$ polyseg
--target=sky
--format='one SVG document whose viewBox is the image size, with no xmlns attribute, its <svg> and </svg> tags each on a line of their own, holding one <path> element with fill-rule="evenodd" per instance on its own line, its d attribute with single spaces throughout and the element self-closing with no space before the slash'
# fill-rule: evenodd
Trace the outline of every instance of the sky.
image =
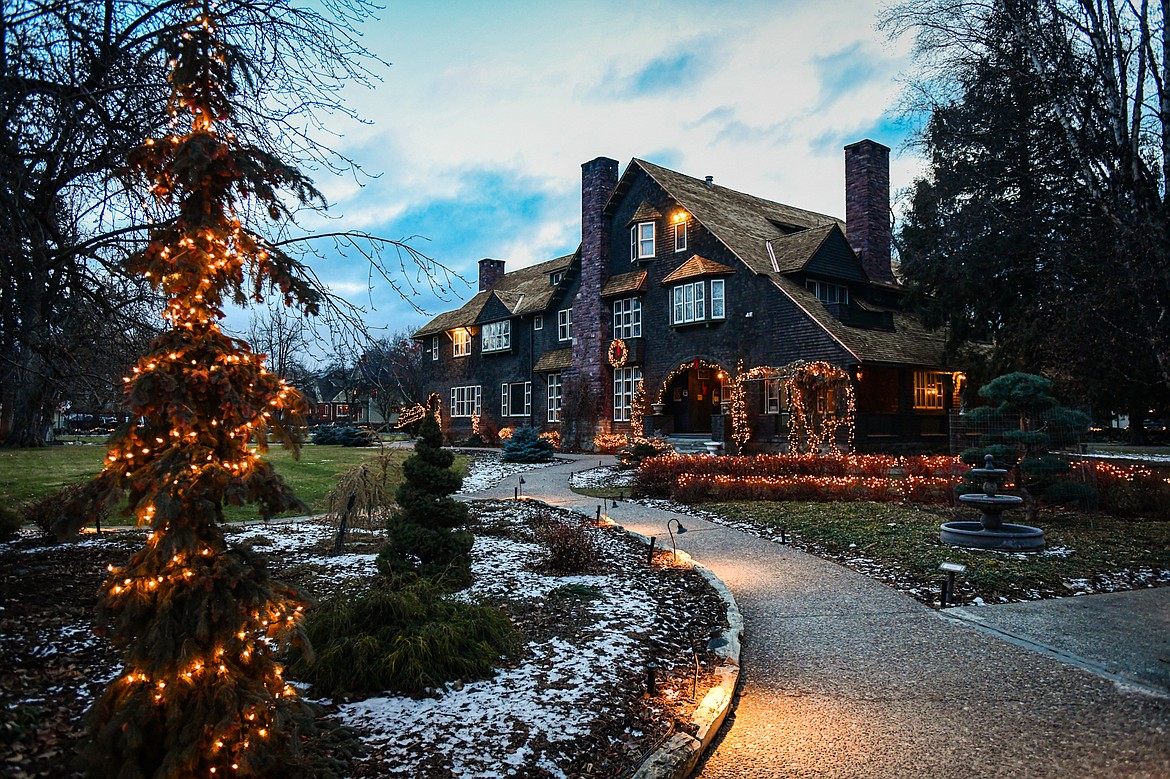
<svg viewBox="0 0 1170 779">
<path fill-rule="evenodd" d="M 389 2 L 377 20 L 363 25 L 364 44 L 389 63 L 375 89 L 347 88 L 342 96 L 368 123 L 335 121 L 331 144 L 378 178 L 319 178 L 317 182 L 330 201 L 330 220 L 308 220 L 305 226 L 322 230 L 353 229 L 402 240 L 467 279 L 436 295 L 423 281 L 408 302 L 370 272 L 364 258 L 325 256 L 313 268 L 332 290 L 364 308 L 367 325 L 391 332 L 418 328 L 433 314 L 454 308 L 476 291 L 477 260 L 486 257 L 505 259 L 508 271 L 574 251 L 580 239 L 580 164 L 601 155 L 618 160 L 622 170 L 635 156 L 698 178 L 711 175 L 717 184 L 814 211 L 844 217 L 843 145 L 868 137 L 892 147 L 892 188 L 908 187 L 923 164 L 904 144 L 908 128 L 898 119 L 899 75 L 909 68 L 909 41 L 890 42 L 874 27 L 880 3 L 870 0 L 735 2 L 610 2 L 465 2 L 460 0 Z"/>
</svg>

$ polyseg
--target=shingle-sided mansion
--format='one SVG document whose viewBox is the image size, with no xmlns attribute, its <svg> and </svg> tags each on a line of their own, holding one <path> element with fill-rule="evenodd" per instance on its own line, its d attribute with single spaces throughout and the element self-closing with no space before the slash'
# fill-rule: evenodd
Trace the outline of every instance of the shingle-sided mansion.
<svg viewBox="0 0 1170 779">
<path fill-rule="evenodd" d="M 744 194 L 634 158 L 619 178 L 617 161 L 600 157 L 582 165 L 582 240 L 577 252 L 508 273 L 503 260 L 485 259 L 479 262 L 479 291 L 463 307 L 436 316 L 413 336 L 422 343 L 453 431 L 470 430 L 473 416 L 485 415 L 501 426 L 531 425 L 561 431 L 563 439 L 587 448 L 597 432 L 629 432 L 637 382 L 643 382 L 648 406 L 643 423 L 648 433 L 726 436 L 728 385 L 733 376 L 759 366 L 786 366 L 799 360 L 827 362 L 846 371 L 856 401 L 856 448 L 874 450 L 909 444 L 946 444 L 947 416 L 957 398 L 957 375 L 943 369 L 942 333 L 931 333 L 901 307 L 903 292 L 892 273 L 888 148 L 868 139 L 845 147 L 846 221 Z M 754 448 L 782 448 L 790 415 L 778 379 L 762 378 L 743 385 Z M 821 400 L 832 414 L 832 397 Z"/>
</svg>

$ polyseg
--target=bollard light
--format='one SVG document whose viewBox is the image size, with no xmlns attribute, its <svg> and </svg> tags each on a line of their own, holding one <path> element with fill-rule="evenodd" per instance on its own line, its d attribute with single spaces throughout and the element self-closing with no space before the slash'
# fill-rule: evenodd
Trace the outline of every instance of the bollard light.
<svg viewBox="0 0 1170 779">
<path fill-rule="evenodd" d="M 966 572 L 966 566 L 962 564 L 946 561 L 941 563 L 938 570 L 947 574 L 947 580 L 943 582 L 940 600 L 940 608 L 947 608 L 953 600 L 954 596 L 955 575 Z"/>
</svg>

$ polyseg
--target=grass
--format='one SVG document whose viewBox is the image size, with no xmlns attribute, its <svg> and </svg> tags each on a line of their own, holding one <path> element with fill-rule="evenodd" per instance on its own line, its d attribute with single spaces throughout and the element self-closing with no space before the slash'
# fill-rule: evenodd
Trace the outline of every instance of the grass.
<svg viewBox="0 0 1170 779">
<path fill-rule="evenodd" d="M 1077 592 L 1137 589 L 1170 581 L 1170 521 L 1146 518 L 1124 520 L 1081 512 L 1044 512 L 1037 523 L 1046 531 L 1047 549 L 1039 553 L 1013 553 L 963 549 L 938 542 L 939 523 L 954 518 L 951 511 L 883 503 L 859 503 L 735 502 L 703 506 L 729 519 L 746 522 L 776 534 L 784 527 L 791 544 L 893 584 L 927 602 L 936 599 L 941 578 L 937 566 L 946 560 L 968 566 L 955 588 L 962 603 L 979 596 L 988 602 L 1071 595 Z"/>
<path fill-rule="evenodd" d="M 0 449 L 0 503 L 12 506 L 43 496 L 63 486 L 80 482 L 93 477 L 100 471 L 106 452 L 106 446 L 75 445 L 22 449 Z M 271 449 L 266 457 L 315 514 L 327 509 L 326 496 L 341 474 L 353 467 L 377 457 L 380 450 L 307 445 L 302 447 L 300 459 L 295 461 L 290 452 L 276 446 Z M 401 478 L 401 463 L 411 454 L 412 450 L 389 450 L 392 458 L 391 479 L 395 486 Z M 226 507 L 225 513 L 230 522 L 257 518 L 254 507 Z M 462 474 L 467 474 L 467 459 L 456 458 L 455 469 Z M 124 523 L 125 519 L 116 513 L 112 520 L 116 523 Z"/>
</svg>

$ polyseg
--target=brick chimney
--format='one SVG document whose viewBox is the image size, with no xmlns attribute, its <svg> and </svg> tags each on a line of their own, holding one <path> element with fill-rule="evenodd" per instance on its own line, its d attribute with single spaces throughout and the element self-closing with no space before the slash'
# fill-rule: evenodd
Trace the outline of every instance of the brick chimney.
<svg viewBox="0 0 1170 779">
<path fill-rule="evenodd" d="M 867 139 L 845 146 L 846 220 L 846 235 L 851 246 L 860 253 L 861 263 L 872 281 L 894 282 L 891 263 L 891 238 L 889 164 L 890 148 L 871 140 Z"/>
<path fill-rule="evenodd" d="M 572 437 L 593 439 L 589 429 L 596 430 L 598 420 L 608 420 L 613 391 L 606 386 L 608 375 L 604 363 L 607 335 L 603 325 L 601 291 L 608 277 L 610 220 L 604 213 L 604 209 L 618 182 L 618 162 L 603 156 L 582 164 L 581 271 L 579 287 L 573 306 L 573 324 L 572 369 L 569 373 L 577 396 L 589 399 L 597 415 L 591 420 L 570 420 L 574 428 Z"/>
<path fill-rule="evenodd" d="M 505 261 L 487 258 L 479 260 L 479 291 L 484 291 L 489 289 L 502 279 L 505 273 Z"/>
</svg>

